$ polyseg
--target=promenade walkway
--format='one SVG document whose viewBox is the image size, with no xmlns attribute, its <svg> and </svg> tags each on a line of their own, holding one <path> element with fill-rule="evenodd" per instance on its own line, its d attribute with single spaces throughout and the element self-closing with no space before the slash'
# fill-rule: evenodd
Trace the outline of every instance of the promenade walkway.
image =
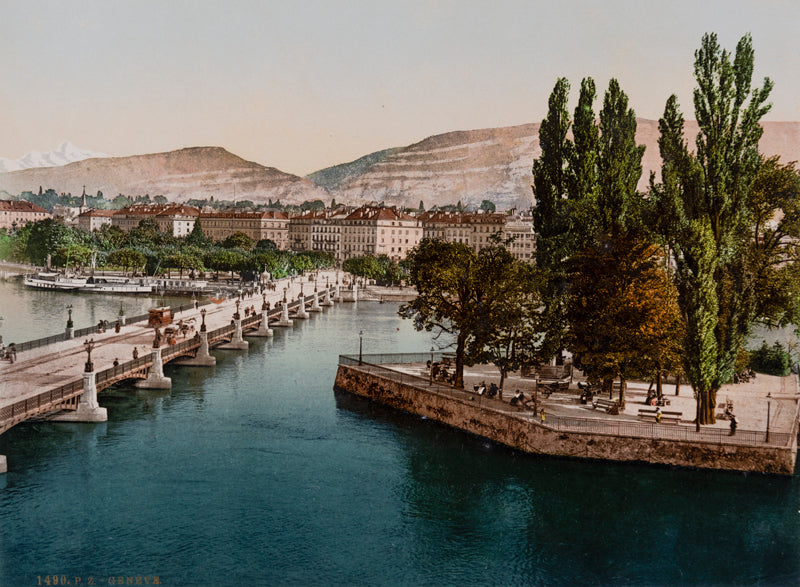
<svg viewBox="0 0 800 587">
<path fill-rule="evenodd" d="M 144 322 L 124 326 L 118 334 L 111 327 L 104 333 L 97 333 L 74 339 L 63 341 L 18 353 L 16 362 L 0 361 L 0 408 L 37 395 L 49 389 L 81 380 L 87 355 L 83 342 L 91 338 L 95 343 L 92 358 L 95 373 L 111 368 L 115 360 L 122 363 L 132 360 L 134 348 L 140 357 L 148 356 L 152 348 L 154 331 Z M 302 287 L 308 301 L 314 289 L 314 282 L 297 278 L 279 280 L 275 291 L 267 291 L 266 299 L 272 308 L 284 297 L 284 287 L 288 299 L 297 299 Z M 229 324 L 236 309 L 236 299 L 232 298 L 219 303 L 202 306 L 206 311 L 205 320 L 208 332 Z M 192 309 L 177 313 L 172 322 L 193 320 L 195 328 L 199 330 L 202 318 L 199 309 Z M 260 294 L 244 298 L 240 306 L 240 312 L 243 317 L 245 307 L 253 307 L 260 316 L 262 301 Z M 324 288 L 327 278 L 333 285 L 337 274 L 332 271 L 320 271 L 317 280 L 318 287 Z M 178 342 L 185 340 L 179 337 Z"/>
<path fill-rule="evenodd" d="M 720 418 L 714 425 L 702 426 L 700 434 L 695 432 L 696 401 L 688 383 L 681 386 L 677 397 L 674 384 L 664 386 L 664 395 L 671 403 L 661 410 L 682 412 L 679 424 L 651 424 L 637 417 L 640 409 L 653 409 L 645 404 L 649 382 L 628 381 L 625 408 L 617 416 L 580 402 L 577 382 L 584 380 L 578 372 L 568 390 L 547 395 L 536 394 L 545 412 L 547 425 L 559 429 L 627 435 L 660 438 L 703 440 L 736 444 L 766 444 L 767 418 L 769 414 L 769 443 L 782 446 L 795 441 L 800 415 L 800 389 L 797 375 L 778 377 L 760 374 L 748 383 L 724 385 L 718 393 L 716 414 L 721 414 L 728 399 L 733 401 L 738 427 L 735 436 L 729 436 L 730 422 Z M 495 367 L 486 364 L 464 368 L 464 391 L 439 383 L 429 384 L 429 373 L 425 362 L 431 353 L 421 353 L 417 355 L 363 355 L 363 368 L 417 386 L 471 401 L 538 422 L 531 409 L 521 409 L 509 404 L 517 388 L 528 397 L 534 395 L 536 380 L 513 373 L 505 378 L 503 399 L 488 399 L 472 392 L 473 386 L 482 382 L 499 384 L 500 374 Z M 359 357 L 340 357 L 342 364 L 355 365 Z"/>
</svg>

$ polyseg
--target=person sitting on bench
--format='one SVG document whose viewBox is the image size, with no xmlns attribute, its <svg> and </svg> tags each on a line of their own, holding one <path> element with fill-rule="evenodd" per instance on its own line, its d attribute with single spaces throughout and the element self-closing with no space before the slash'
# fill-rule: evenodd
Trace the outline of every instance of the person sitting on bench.
<svg viewBox="0 0 800 587">
<path fill-rule="evenodd" d="M 525 397 L 523 393 L 518 389 L 517 389 L 514 396 L 510 399 L 510 405 L 524 407 Z"/>
</svg>

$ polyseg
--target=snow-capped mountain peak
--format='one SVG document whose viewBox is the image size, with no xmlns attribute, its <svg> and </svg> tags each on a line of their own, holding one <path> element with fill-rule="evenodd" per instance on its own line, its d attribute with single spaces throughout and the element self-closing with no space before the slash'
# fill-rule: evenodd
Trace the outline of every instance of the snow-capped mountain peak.
<svg viewBox="0 0 800 587">
<path fill-rule="evenodd" d="M 16 160 L 0 158 L 0 172 L 6 172 L 38 167 L 56 167 L 91 158 L 100 158 L 109 157 L 106 154 L 94 152 L 80 148 L 67 141 L 63 141 L 56 149 L 48 152 L 31 151 L 20 159 Z"/>
</svg>

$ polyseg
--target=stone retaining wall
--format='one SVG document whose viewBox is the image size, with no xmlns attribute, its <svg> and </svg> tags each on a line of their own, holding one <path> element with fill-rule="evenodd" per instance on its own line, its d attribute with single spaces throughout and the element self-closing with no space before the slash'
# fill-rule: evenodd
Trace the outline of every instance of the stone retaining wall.
<svg viewBox="0 0 800 587">
<path fill-rule="evenodd" d="M 629 462 L 639 462 L 684 467 L 757 472 L 782 475 L 793 475 L 795 466 L 796 447 L 750 446 L 626 437 L 556 430 L 513 414 L 459 399 L 412 387 L 384 376 L 365 372 L 354 366 L 339 365 L 335 382 L 336 388 L 379 402 L 390 407 L 428 418 L 528 453 Z"/>
</svg>

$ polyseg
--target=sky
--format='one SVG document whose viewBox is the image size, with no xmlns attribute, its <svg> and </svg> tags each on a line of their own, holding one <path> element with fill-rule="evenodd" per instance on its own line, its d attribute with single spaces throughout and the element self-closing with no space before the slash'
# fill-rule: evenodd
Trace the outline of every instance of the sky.
<svg viewBox="0 0 800 587">
<path fill-rule="evenodd" d="M 32 150 L 49 151 L 66 140 L 82 148 L 122 157 L 194 146 L 221 146 L 243 158 L 300 176 L 386 148 L 408 145 L 444 132 L 540 122 L 546 113 L 548 97 L 558 76 L 571 80 L 573 105 L 583 76 L 593 76 L 601 93 L 616 76 L 639 117 L 658 119 L 670 94 L 676 93 L 686 118 L 692 118 L 693 56 L 705 32 L 716 32 L 722 46 L 733 51 L 740 36 L 751 33 L 756 57 L 754 84 L 760 86 L 765 75 L 774 80 L 773 108 L 765 120 L 800 121 L 800 1 L 794 0 L 597 0 L 393 0 L 58 0 L 0 0 L 0 156 L 16 160 Z"/>
</svg>

